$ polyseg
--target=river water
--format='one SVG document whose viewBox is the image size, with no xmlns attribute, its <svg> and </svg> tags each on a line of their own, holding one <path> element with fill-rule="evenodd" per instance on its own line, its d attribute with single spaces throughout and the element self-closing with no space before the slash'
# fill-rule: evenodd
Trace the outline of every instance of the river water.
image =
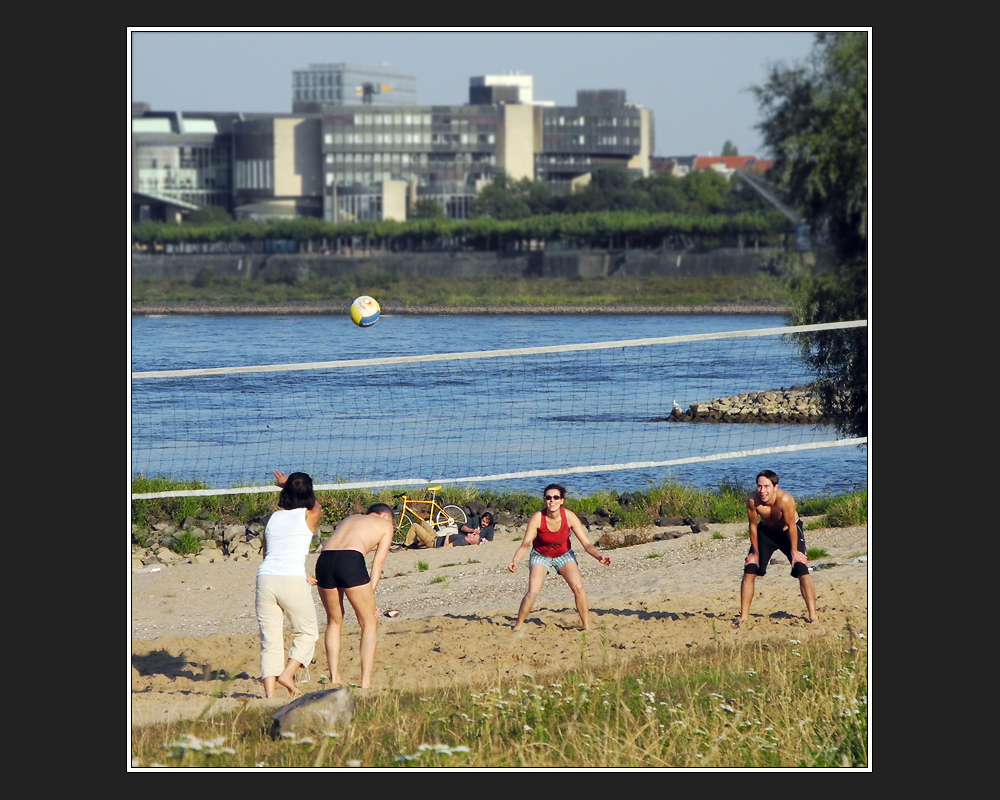
<svg viewBox="0 0 1000 800">
<path fill-rule="evenodd" d="M 742 391 L 787 387 L 810 380 L 793 344 L 782 337 L 755 337 L 695 344 L 533 356 L 520 360 L 479 360 L 410 367 L 384 367 L 207 378 L 132 381 L 132 473 L 201 479 L 214 487 L 268 483 L 271 469 L 310 471 L 318 483 L 417 478 L 436 481 L 538 469 L 567 469 L 565 476 L 519 478 L 475 485 L 535 492 L 550 481 L 564 482 L 576 496 L 600 490 L 635 491 L 669 478 L 703 488 L 731 480 L 750 486 L 760 468 L 774 469 L 782 478 L 782 487 L 796 495 L 834 494 L 868 484 L 867 450 L 849 446 L 663 467 L 571 473 L 573 467 L 663 460 L 833 439 L 826 426 L 677 424 L 650 421 L 668 414 L 674 401 L 683 406 Z M 359 329 L 345 316 L 133 316 L 130 360 L 134 371 L 227 367 L 362 359 L 612 341 L 782 327 L 783 317 L 759 315 L 386 315 L 372 328 Z"/>
</svg>

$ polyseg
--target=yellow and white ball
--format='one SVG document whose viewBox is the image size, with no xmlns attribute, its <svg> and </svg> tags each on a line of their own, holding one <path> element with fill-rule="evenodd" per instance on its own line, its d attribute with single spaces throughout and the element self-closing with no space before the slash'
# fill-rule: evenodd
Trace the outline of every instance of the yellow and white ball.
<svg viewBox="0 0 1000 800">
<path fill-rule="evenodd" d="M 379 320 L 381 311 L 379 304 L 376 300 L 369 296 L 360 296 L 353 301 L 350 308 L 350 315 L 353 323 L 361 327 L 369 327 L 375 324 Z"/>
</svg>

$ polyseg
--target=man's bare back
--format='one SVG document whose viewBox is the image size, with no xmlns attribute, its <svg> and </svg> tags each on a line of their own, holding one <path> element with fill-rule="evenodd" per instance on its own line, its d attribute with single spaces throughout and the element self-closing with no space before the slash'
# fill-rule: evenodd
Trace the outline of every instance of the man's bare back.
<svg viewBox="0 0 1000 800">
<path fill-rule="evenodd" d="M 356 514 L 345 518 L 336 528 L 334 532 L 324 544 L 321 550 L 354 550 L 366 555 L 388 537 L 390 544 L 393 532 L 392 522 L 384 516 L 377 514 Z"/>
<path fill-rule="evenodd" d="M 377 641 L 377 629 L 379 610 L 374 599 L 384 562 L 392 542 L 393 535 L 392 508 L 384 504 L 373 504 L 365 515 L 351 515 L 343 520 L 324 544 L 316 572 L 324 558 L 337 562 L 337 568 L 330 564 L 330 574 L 320 575 L 319 594 L 327 614 L 327 628 L 325 640 L 331 680 L 335 684 L 341 684 L 339 668 L 340 642 L 344 619 L 344 598 L 348 600 L 353 608 L 361 628 L 360 658 L 361 664 L 361 688 L 370 688 Z M 376 547 L 376 553 L 372 560 L 370 577 L 365 571 L 364 557 Z M 343 551 L 340 555 L 323 555 L 329 551 Z M 344 552 L 356 551 L 360 556 L 349 556 Z"/>
</svg>

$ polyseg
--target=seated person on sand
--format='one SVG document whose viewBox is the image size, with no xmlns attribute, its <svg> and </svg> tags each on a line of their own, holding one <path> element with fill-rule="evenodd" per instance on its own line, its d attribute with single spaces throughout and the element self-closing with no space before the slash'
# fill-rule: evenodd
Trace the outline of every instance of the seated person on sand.
<svg viewBox="0 0 1000 800">
<path fill-rule="evenodd" d="M 450 547 L 472 545 L 478 545 L 482 541 L 480 536 L 477 532 L 465 533 L 459 533 L 440 535 L 435 538 L 434 547 Z"/>
<path fill-rule="evenodd" d="M 480 543 L 480 537 L 478 533 L 453 533 L 437 534 L 428 523 L 421 520 L 414 520 L 405 541 L 406 547 L 413 547 L 415 542 L 419 542 L 422 546 L 429 548 L 452 547 L 456 546 L 475 545 Z"/>
<path fill-rule="evenodd" d="M 474 516 L 465 523 L 459 525 L 459 534 L 478 534 L 480 538 L 480 544 L 493 541 L 495 532 L 493 514 L 486 510 L 482 515 L 478 517 Z M 470 544 L 473 542 L 466 542 Z"/>
<path fill-rule="evenodd" d="M 808 568 L 802 522 L 797 513 L 794 498 L 787 492 L 778 488 L 779 476 L 771 470 L 762 470 L 757 477 L 757 488 L 747 499 L 749 526 L 750 550 L 745 560 L 744 573 L 741 584 L 741 615 L 733 624 L 736 628 L 749 619 L 749 611 L 754 594 L 756 577 L 764 577 L 770 559 L 775 550 L 781 550 L 792 565 L 791 576 L 799 579 L 801 595 L 805 601 L 809 623 L 818 622 L 814 583 Z"/>
</svg>

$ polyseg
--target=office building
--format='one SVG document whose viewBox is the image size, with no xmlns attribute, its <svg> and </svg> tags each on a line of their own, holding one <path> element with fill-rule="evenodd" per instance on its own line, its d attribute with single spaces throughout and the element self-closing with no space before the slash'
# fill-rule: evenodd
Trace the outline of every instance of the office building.
<svg viewBox="0 0 1000 800">
<path fill-rule="evenodd" d="M 233 183 L 234 215 L 238 219 L 255 219 L 313 217 L 322 217 L 323 180 L 320 146 L 321 120 L 318 115 L 293 115 L 247 115 L 234 125 L 233 150 Z"/>
<path fill-rule="evenodd" d="M 346 64 L 315 65 L 294 74 L 298 96 L 293 114 L 249 114 L 203 115 L 147 112 L 133 127 L 135 189 L 171 197 L 191 208 L 206 204 L 226 206 L 237 218 L 320 217 L 328 221 L 408 219 L 420 200 L 434 200 L 451 220 L 469 218 L 478 191 L 502 170 L 511 178 L 541 181 L 557 194 L 585 184 L 596 169 L 618 168 L 646 177 L 649 173 L 654 134 L 651 111 L 626 100 L 625 90 L 581 90 L 574 107 L 535 101 L 531 76 L 513 74 L 470 78 L 469 104 L 449 106 L 390 105 L 382 102 L 391 94 L 394 102 L 407 95 L 401 76 Z M 371 95 L 367 104 L 345 90 L 363 79 L 395 81 L 400 90 Z"/>
<path fill-rule="evenodd" d="M 146 103 L 133 103 L 131 119 L 131 182 L 133 197 L 133 220 L 177 220 L 182 215 L 205 206 L 215 206 L 232 211 L 232 127 L 239 114 L 232 112 L 152 112 Z"/>
<path fill-rule="evenodd" d="M 533 101 L 531 76 L 514 75 L 471 78 L 469 106 L 410 106 L 394 108 L 348 107 L 326 108 L 323 117 L 324 218 L 330 221 L 361 219 L 399 219 L 421 199 L 435 200 L 452 220 L 469 217 L 477 191 L 501 170 L 515 180 L 525 178 L 541 181 L 557 192 L 570 191 L 575 182 L 599 168 L 618 167 L 647 176 L 654 138 L 651 112 L 625 101 L 625 91 L 579 91 L 577 106 L 563 107 Z"/>
</svg>

